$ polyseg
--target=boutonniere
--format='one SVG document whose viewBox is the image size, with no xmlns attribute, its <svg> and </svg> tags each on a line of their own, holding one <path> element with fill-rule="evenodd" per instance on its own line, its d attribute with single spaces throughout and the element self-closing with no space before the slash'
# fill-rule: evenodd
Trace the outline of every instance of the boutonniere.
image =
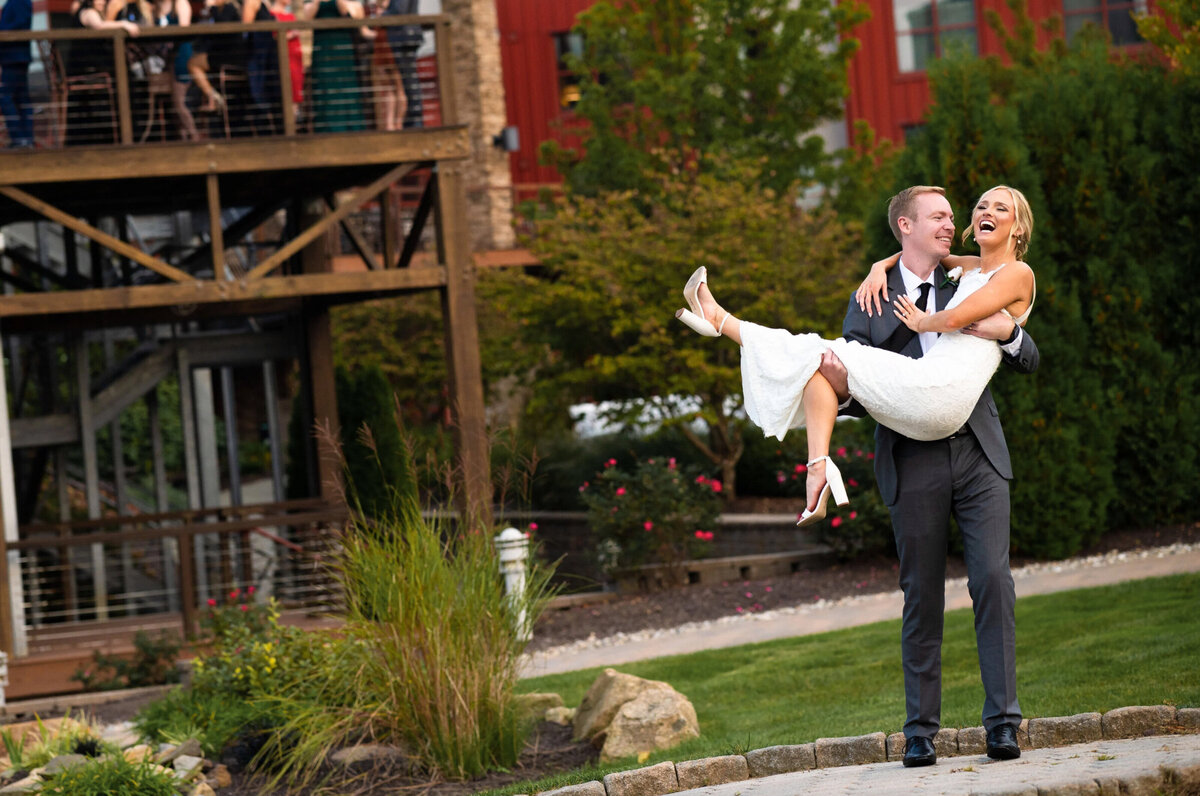
<svg viewBox="0 0 1200 796">
<path fill-rule="evenodd" d="M 963 271 L 962 267 L 955 267 L 946 273 L 946 277 L 940 286 L 943 288 L 951 284 L 957 285 L 960 278 L 961 278 Z"/>
</svg>

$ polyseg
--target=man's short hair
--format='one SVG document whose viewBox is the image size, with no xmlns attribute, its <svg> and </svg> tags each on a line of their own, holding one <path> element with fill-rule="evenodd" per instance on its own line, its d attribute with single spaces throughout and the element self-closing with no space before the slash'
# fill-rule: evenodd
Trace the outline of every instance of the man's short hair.
<svg viewBox="0 0 1200 796">
<path fill-rule="evenodd" d="M 945 196 L 945 189 L 937 186 L 915 185 L 904 189 L 891 198 L 888 205 L 888 221 L 892 231 L 898 242 L 903 243 L 901 232 L 898 225 L 898 219 L 901 217 L 914 218 L 916 198 L 924 193 L 934 193 Z"/>
</svg>

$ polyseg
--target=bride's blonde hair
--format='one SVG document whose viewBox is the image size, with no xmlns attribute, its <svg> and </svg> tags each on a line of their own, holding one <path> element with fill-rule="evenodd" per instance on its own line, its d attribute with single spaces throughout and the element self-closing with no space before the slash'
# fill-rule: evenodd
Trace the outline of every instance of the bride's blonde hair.
<svg viewBox="0 0 1200 796">
<path fill-rule="evenodd" d="M 980 198 L 989 193 L 996 190 L 1004 190 L 1010 193 L 1016 222 L 1010 230 L 1010 241 L 1015 239 L 1014 248 L 1014 253 L 1019 260 L 1023 260 L 1028 249 L 1032 235 L 1034 222 L 1031 206 L 1022 192 L 1009 186 L 1001 184 L 992 187 L 981 194 Z M 974 207 L 972 213 L 972 221 L 962 232 L 961 239 L 964 244 L 973 234 L 973 227 Z M 1015 231 L 1019 228 L 1020 232 Z"/>
</svg>

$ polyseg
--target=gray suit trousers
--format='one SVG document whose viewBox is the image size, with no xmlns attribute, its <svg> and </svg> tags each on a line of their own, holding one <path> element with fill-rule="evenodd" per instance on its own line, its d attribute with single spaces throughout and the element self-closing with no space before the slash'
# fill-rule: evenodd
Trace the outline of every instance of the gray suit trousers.
<svg viewBox="0 0 1200 796">
<path fill-rule="evenodd" d="M 989 462 L 974 435 L 969 432 L 948 440 L 921 442 L 899 437 L 894 451 L 898 478 L 896 502 L 890 507 L 900 564 L 900 577 L 905 601 L 902 625 L 902 653 L 907 715 L 905 737 L 932 737 L 940 727 L 941 692 L 941 653 L 945 599 L 945 574 L 950 514 L 954 515 L 962 532 L 969 591 L 973 602 L 979 665 L 986 696 L 981 719 L 986 730 L 1003 723 L 1018 724 L 1022 718 L 1016 694 L 1015 659 L 1014 585 L 1009 565 L 1010 524 L 1009 484 Z"/>
</svg>

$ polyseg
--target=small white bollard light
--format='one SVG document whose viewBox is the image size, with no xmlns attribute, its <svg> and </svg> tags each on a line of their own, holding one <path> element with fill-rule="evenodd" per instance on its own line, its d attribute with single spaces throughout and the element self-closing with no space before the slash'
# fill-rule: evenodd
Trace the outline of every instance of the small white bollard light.
<svg viewBox="0 0 1200 796">
<path fill-rule="evenodd" d="M 526 580 L 526 564 L 529 554 L 529 541 L 523 533 L 512 526 L 505 529 L 493 539 L 498 553 L 500 569 L 505 579 L 505 594 L 515 608 L 518 636 L 521 641 L 528 641 L 531 637 L 523 602 Z"/>
</svg>

